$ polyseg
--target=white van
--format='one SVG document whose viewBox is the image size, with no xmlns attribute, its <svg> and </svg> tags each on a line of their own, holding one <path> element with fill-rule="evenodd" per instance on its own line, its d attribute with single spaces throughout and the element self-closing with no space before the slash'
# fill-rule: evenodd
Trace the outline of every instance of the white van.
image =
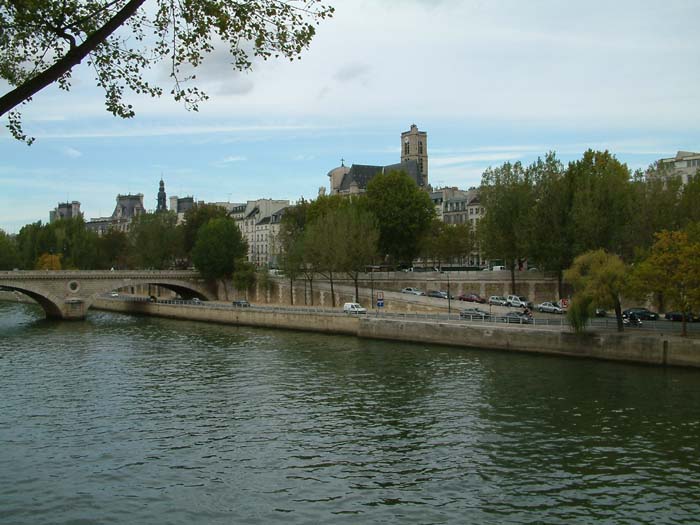
<svg viewBox="0 0 700 525">
<path fill-rule="evenodd" d="M 343 312 L 347 314 L 366 314 L 367 310 L 358 303 L 345 303 L 343 307 Z"/>
<path fill-rule="evenodd" d="M 494 266 L 492 267 L 492 271 L 504 271 L 506 270 L 506 266 L 498 265 L 499 266 Z"/>
</svg>

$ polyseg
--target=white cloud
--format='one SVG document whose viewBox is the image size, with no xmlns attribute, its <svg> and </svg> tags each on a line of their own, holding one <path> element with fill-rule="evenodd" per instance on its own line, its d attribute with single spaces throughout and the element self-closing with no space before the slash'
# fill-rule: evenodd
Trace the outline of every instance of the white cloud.
<svg viewBox="0 0 700 525">
<path fill-rule="evenodd" d="M 71 158 L 78 158 L 82 156 L 82 152 L 74 148 L 71 147 L 67 147 L 63 149 L 63 154 L 68 157 Z"/>
</svg>

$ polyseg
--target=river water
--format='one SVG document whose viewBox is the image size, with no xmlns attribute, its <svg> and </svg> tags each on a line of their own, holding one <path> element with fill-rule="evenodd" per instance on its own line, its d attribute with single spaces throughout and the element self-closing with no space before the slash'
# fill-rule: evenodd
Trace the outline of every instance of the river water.
<svg viewBox="0 0 700 525">
<path fill-rule="evenodd" d="M 83 322 L 49 322 L 36 307 L 0 302 L 0 524 L 208 523 L 568 523 L 697 523 L 700 518 L 700 371 L 362 340 L 347 337 L 221 326 L 94 312 Z"/>
</svg>

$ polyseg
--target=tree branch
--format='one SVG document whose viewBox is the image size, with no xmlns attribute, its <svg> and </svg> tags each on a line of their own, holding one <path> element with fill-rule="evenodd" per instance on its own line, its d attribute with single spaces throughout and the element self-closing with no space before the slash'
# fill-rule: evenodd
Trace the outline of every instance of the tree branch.
<svg viewBox="0 0 700 525">
<path fill-rule="evenodd" d="M 94 50 L 131 17 L 146 0 L 131 0 L 99 29 L 86 38 L 84 42 L 67 52 L 65 56 L 43 72 L 21 84 L 0 98 L 0 117 L 34 95 L 39 91 L 57 80 L 81 62 L 88 54 Z"/>
</svg>

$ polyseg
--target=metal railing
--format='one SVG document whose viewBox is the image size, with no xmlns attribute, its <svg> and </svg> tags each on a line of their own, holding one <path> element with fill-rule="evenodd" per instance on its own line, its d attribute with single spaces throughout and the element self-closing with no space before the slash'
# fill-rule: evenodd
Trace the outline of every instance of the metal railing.
<svg viewBox="0 0 700 525">
<path fill-rule="evenodd" d="M 177 299 L 151 301 L 149 297 L 124 295 L 118 297 L 102 296 L 103 299 L 133 302 L 189 306 L 221 310 L 246 311 L 257 311 L 317 315 L 348 316 L 368 318 L 399 319 L 409 321 L 460 323 L 483 325 L 510 325 L 525 328 L 540 328 L 547 327 L 570 330 L 570 326 L 565 316 L 553 317 L 534 317 L 528 320 L 500 315 L 475 315 L 455 313 L 417 312 L 389 312 L 378 309 L 369 310 L 366 314 L 346 313 L 337 308 L 315 307 L 304 306 L 252 305 L 248 307 L 235 306 L 229 302 L 198 301 Z M 643 321 L 640 326 L 626 325 L 624 330 L 631 332 L 680 333 L 680 323 L 667 320 Z M 617 320 L 613 317 L 591 319 L 587 324 L 587 329 L 617 330 Z M 700 334 L 700 323 L 687 323 L 688 333 Z"/>
</svg>

